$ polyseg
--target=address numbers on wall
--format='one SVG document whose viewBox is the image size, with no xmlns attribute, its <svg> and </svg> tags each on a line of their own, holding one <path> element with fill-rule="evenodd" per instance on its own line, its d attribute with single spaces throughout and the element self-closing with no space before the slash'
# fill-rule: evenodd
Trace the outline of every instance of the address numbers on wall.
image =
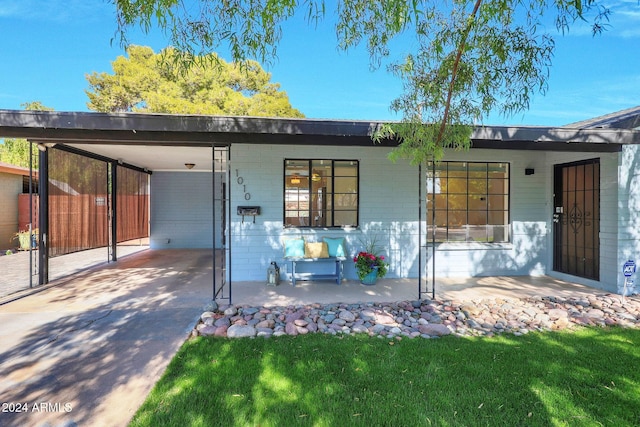
<svg viewBox="0 0 640 427">
<path fill-rule="evenodd" d="M 235 170 L 236 174 L 236 181 L 238 185 L 242 186 L 243 191 L 244 195 L 244 199 L 248 201 L 249 200 L 251 199 L 251 194 L 247 191 L 246 184 L 244 184 L 244 179 L 243 177 L 239 175 L 239 170 L 237 169 Z"/>
</svg>

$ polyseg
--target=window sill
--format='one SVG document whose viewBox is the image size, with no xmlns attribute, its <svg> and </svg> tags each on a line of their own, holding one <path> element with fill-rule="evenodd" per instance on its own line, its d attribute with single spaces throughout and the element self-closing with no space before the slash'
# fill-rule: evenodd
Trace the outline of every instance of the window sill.
<svg viewBox="0 0 640 427">
<path fill-rule="evenodd" d="M 338 230 L 338 231 L 342 230 L 347 231 L 357 230 L 360 228 L 357 226 L 283 226 L 283 230 Z"/>
<path fill-rule="evenodd" d="M 513 244 L 510 242 L 494 243 L 472 242 L 454 242 L 436 243 L 437 250 L 442 251 L 456 251 L 479 250 L 509 250 L 513 248 Z M 431 247 L 433 243 L 429 242 L 425 245 L 428 247 Z"/>
</svg>

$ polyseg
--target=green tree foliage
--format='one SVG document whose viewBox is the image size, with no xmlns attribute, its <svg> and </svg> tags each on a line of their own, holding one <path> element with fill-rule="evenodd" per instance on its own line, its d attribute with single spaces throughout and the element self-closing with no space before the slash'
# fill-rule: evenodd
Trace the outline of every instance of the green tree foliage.
<svg viewBox="0 0 640 427">
<path fill-rule="evenodd" d="M 29 168 L 30 144 L 26 139 L 6 138 L 0 146 L 0 162 L 8 163 L 12 165 Z M 53 111 L 53 109 L 45 106 L 40 101 L 34 101 L 21 104 L 24 109 L 34 111 Z M 36 152 L 33 158 L 33 168 L 37 169 L 38 161 L 38 156 Z"/>
<path fill-rule="evenodd" d="M 26 139 L 6 138 L 0 145 L 0 162 L 2 162 L 22 167 L 29 167 L 29 143 Z"/>
<path fill-rule="evenodd" d="M 86 91 L 89 98 L 88 107 L 95 111 L 109 112 L 128 111 L 162 113 L 294 117 L 303 117 L 302 113 L 291 106 L 286 92 L 280 90 L 280 84 L 270 82 L 272 76 L 263 70 L 256 61 L 247 61 L 228 63 L 214 54 L 201 57 L 190 57 L 193 62 L 189 68 L 175 67 L 182 62 L 182 57 L 176 50 L 169 48 L 156 55 L 151 48 L 132 45 L 127 48 L 128 57 L 120 56 L 112 62 L 113 74 L 95 72 L 86 76 L 91 88 Z"/>
<path fill-rule="evenodd" d="M 327 16 L 336 16 L 337 47 L 348 49 L 360 44 L 366 44 L 374 66 L 380 66 L 384 58 L 389 60 L 391 70 L 404 82 L 404 92 L 390 107 L 403 115 L 403 123 L 382 126 L 374 135 L 374 139 L 395 138 L 403 142 L 393 156 L 407 157 L 417 164 L 432 156 L 440 159 L 446 147 L 461 149 L 469 147 L 472 126 L 480 122 L 491 112 L 497 111 L 507 116 L 526 110 L 534 93 L 545 91 L 554 49 L 554 30 L 545 28 L 545 23 L 555 21 L 555 27 L 563 33 L 577 20 L 590 21 L 594 34 L 603 31 L 610 13 L 600 0 L 456 0 L 440 2 L 427 0 L 339 0 L 332 2 L 320 0 L 203 0 L 196 3 L 173 0 L 115 0 L 120 41 L 126 44 L 126 33 L 132 26 L 139 26 L 146 32 L 156 25 L 165 31 L 176 48 L 194 55 L 213 51 L 222 44 L 227 44 L 235 59 L 256 58 L 263 62 L 273 59 L 282 33 L 282 23 L 291 17 L 303 15 L 311 25 Z M 392 45 L 406 49 L 413 45 L 412 51 L 392 52 Z M 392 44 L 401 35 L 404 43 Z"/>
</svg>

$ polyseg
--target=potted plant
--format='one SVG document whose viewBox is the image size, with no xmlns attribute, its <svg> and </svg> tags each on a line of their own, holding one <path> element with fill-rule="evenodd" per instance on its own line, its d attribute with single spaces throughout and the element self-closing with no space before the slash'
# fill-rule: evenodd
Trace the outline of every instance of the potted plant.
<svg viewBox="0 0 640 427">
<path fill-rule="evenodd" d="M 365 250 L 358 253 L 353 259 L 360 282 L 366 285 L 371 285 L 375 284 L 378 278 L 382 278 L 386 275 L 388 268 L 388 264 L 385 260 L 384 256 L 378 254 L 378 250 L 374 240 L 365 246 Z"/>
<path fill-rule="evenodd" d="M 38 228 L 31 230 L 31 232 L 27 230 L 23 231 L 18 231 L 20 232 L 14 234 L 12 240 L 18 240 L 20 250 L 28 250 L 32 248 L 37 248 L 37 244 Z"/>
</svg>

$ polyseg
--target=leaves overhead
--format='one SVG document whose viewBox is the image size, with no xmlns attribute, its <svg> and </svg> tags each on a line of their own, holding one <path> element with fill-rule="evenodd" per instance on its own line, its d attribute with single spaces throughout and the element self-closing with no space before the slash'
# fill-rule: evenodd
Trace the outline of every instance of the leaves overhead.
<svg viewBox="0 0 640 427">
<path fill-rule="evenodd" d="M 425 0 L 339 0 L 332 2 L 321 0 L 204 0 L 195 3 L 175 0 L 113 0 L 117 7 L 118 28 L 122 43 L 127 44 L 126 33 L 134 25 L 147 31 L 156 26 L 165 31 L 176 48 L 194 55 L 215 51 L 221 45 L 227 46 L 236 61 L 252 57 L 267 63 L 275 58 L 283 30 L 283 23 L 294 16 L 303 16 L 310 25 L 326 18 L 335 19 L 336 45 L 343 50 L 366 44 L 374 68 L 388 60 L 390 70 L 404 82 L 404 92 L 391 104 L 391 109 L 402 114 L 404 123 L 383 125 L 374 136 L 374 141 L 392 137 L 402 142 L 394 157 L 408 157 L 416 164 L 431 156 L 441 158 L 446 147 L 469 148 L 472 126 L 481 122 L 489 113 L 496 112 L 509 116 L 527 110 L 533 94 L 545 92 L 554 50 L 554 36 L 567 31 L 576 20 L 589 21 L 595 35 L 607 26 L 610 11 L 598 0 L 452 0 L 441 2 Z"/>
<path fill-rule="evenodd" d="M 25 139 L 17 138 L 6 138 L 0 145 L 0 162 L 11 164 L 17 166 L 28 168 L 30 167 L 30 162 L 31 146 L 30 142 Z M 53 109 L 44 105 L 39 101 L 22 103 L 21 105 L 25 110 L 36 111 L 53 111 Z M 38 160 L 37 149 L 33 157 L 31 166 L 36 170 L 38 167 Z"/>
<path fill-rule="evenodd" d="M 0 162 L 6 163 L 20 167 L 29 168 L 30 148 L 30 144 L 26 139 L 14 138 L 6 138 L 0 145 Z M 33 158 L 34 163 L 33 165 L 34 169 L 37 169 L 37 149 Z"/>
<path fill-rule="evenodd" d="M 86 92 L 89 99 L 88 106 L 91 110 L 105 112 L 124 112 L 128 111 L 161 113 L 293 117 L 302 117 L 302 113 L 290 105 L 286 92 L 282 91 L 279 84 L 271 82 L 271 75 L 263 70 L 256 61 L 243 61 L 239 63 L 227 63 L 213 53 L 204 57 L 192 57 L 194 61 L 189 68 L 180 68 L 184 56 L 170 47 L 157 54 L 151 48 L 132 45 L 127 48 L 128 57 L 120 56 L 112 62 L 113 74 L 95 72 L 86 76 L 90 86 Z"/>
</svg>

